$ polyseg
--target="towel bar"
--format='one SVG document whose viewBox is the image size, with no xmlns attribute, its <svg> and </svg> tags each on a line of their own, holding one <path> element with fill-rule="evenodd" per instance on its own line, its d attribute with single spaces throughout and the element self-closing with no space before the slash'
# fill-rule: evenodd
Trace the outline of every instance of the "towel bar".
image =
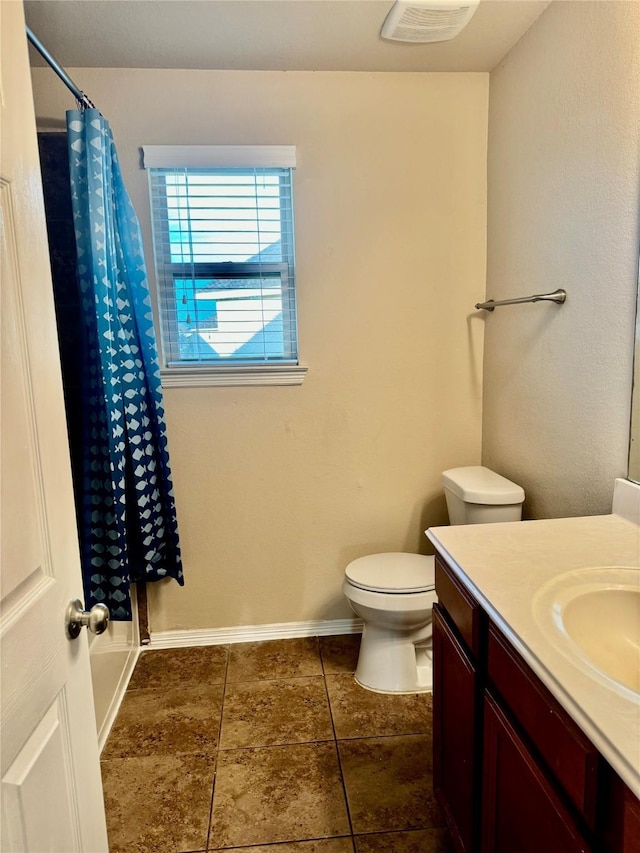
<svg viewBox="0 0 640 853">
<path fill-rule="evenodd" d="M 541 294 L 518 298 L 502 300 L 498 301 L 492 300 L 482 303 L 477 303 L 475 306 L 476 309 L 483 309 L 488 311 L 492 311 L 497 307 L 506 305 L 510 305 L 543 301 L 549 301 L 560 304 L 565 302 L 568 293 L 563 289 L 558 289 L 550 294 Z"/>
</svg>

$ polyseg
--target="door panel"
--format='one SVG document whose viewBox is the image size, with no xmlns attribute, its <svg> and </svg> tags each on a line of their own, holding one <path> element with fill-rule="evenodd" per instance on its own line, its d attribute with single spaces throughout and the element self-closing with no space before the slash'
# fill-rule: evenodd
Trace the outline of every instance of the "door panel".
<svg viewBox="0 0 640 853">
<path fill-rule="evenodd" d="M 63 618 L 68 601 L 82 595 L 82 589 L 69 458 L 30 77 L 22 4 L 13 0 L 0 2 L 1 74 L 0 176 L 1 336 L 0 389 L 0 635 L 2 670 L 0 767 L 2 798 L 2 848 L 12 853 L 52 851 L 90 853 L 108 850 L 107 845 L 86 633 L 73 642 L 66 638 Z"/>
<path fill-rule="evenodd" d="M 7 499 L 3 506 L 2 562 L 6 569 L 3 573 L 3 598 L 5 602 L 13 590 L 22 583 L 38 584 L 45 570 L 42 500 L 37 487 L 36 472 L 31 462 L 37 455 L 34 433 L 34 419 L 26 372 L 27 354 L 22 306 L 18 289 L 19 278 L 16 239 L 16 228 L 11 184 L 0 179 L 0 217 L 2 222 L 0 268 L 2 287 L 2 312 L 0 333 L 2 342 L 2 407 L 1 418 L 3 489 Z M 26 505 L 33 508 L 25 517 L 23 510 Z M 8 464 L 7 453 L 15 464 Z"/>
<path fill-rule="evenodd" d="M 539 853 L 546 850 L 555 853 L 590 853 L 591 848 L 576 826 L 575 822 L 548 779 L 544 775 L 513 725 L 488 691 L 485 696 L 484 760 L 482 822 L 482 853 Z"/>
<path fill-rule="evenodd" d="M 436 604 L 433 609 L 433 634 L 434 680 L 433 691 L 434 789 L 444 809 L 456 848 L 461 851 L 474 851 L 477 832 L 477 806 L 474 795 L 478 766 L 477 756 L 478 746 L 477 731 L 480 714 L 478 678 L 475 666 L 448 624 L 441 606 Z"/>
<path fill-rule="evenodd" d="M 41 779 L 48 777 L 56 780 L 67 763 L 66 746 L 71 734 L 68 730 L 68 717 L 64 692 L 56 700 L 35 729 L 4 776 L 5 818 L 8 824 L 7 851 L 32 850 L 66 853 L 69 849 L 69 828 L 73 831 L 76 823 L 74 815 L 75 804 L 70 797 L 71 786 L 67 784 L 56 785 L 46 798 L 42 798 Z M 74 847 L 80 849 L 80 839 L 76 837 Z"/>
</svg>

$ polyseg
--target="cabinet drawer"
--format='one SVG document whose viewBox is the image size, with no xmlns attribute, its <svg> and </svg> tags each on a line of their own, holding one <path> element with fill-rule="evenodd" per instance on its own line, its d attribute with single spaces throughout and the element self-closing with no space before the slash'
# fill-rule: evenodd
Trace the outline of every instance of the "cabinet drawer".
<svg viewBox="0 0 640 853">
<path fill-rule="evenodd" d="M 435 560 L 435 585 L 436 593 L 441 604 L 457 628 L 461 636 L 475 657 L 479 658 L 481 653 L 482 629 L 484 613 L 478 603 L 459 581 L 437 554 Z"/>
<path fill-rule="evenodd" d="M 594 829 L 596 817 L 597 780 L 600 754 L 528 666 L 507 643 L 495 626 L 490 625 L 488 644 L 488 675 L 518 721 L 522 729 L 590 828 Z"/>
</svg>

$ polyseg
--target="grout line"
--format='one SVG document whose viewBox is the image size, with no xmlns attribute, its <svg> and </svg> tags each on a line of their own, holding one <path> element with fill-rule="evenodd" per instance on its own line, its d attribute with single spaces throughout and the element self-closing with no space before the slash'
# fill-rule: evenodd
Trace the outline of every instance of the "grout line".
<svg viewBox="0 0 640 853">
<path fill-rule="evenodd" d="M 320 648 L 320 644 L 318 643 L 325 687 L 325 689 L 333 733 L 335 747 L 344 799 L 346 808 L 349 826 L 353 848 L 355 852 L 355 843 L 353 825 L 351 816 L 351 812 L 349 804 L 340 753 L 331 703 L 324 665 L 324 662 Z"/>
<path fill-rule="evenodd" d="M 369 831 L 358 833 L 357 837 L 381 835 L 390 835 L 404 833 L 411 834 L 409 833 L 428 832 L 442 830 L 446 830 L 447 828 L 445 823 L 426 827 L 377 830 Z"/>
<path fill-rule="evenodd" d="M 233 850 L 250 850 L 258 848 L 279 848 L 295 844 L 329 841 L 344 839 L 352 839 L 352 836 L 346 835 L 340 835 L 338 836 L 322 836 L 300 839 L 293 839 L 266 843 L 260 842 L 238 846 L 218 848 L 216 851 L 210 851 L 210 853 L 218 853 L 218 851 Z M 200 851 L 195 852 L 200 853 Z"/>
<path fill-rule="evenodd" d="M 350 742 L 364 740 L 379 740 L 403 737 L 428 737 L 428 733 L 424 732 L 397 733 L 387 734 L 373 734 L 351 737 L 336 738 L 335 730 L 333 736 L 311 740 L 299 741 L 287 741 L 278 743 L 264 744 L 259 744 L 244 746 L 220 747 L 215 751 L 225 752 L 279 748 L 328 743 L 337 742 L 335 743 Z M 194 750 L 193 753 L 198 754 L 198 750 Z"/>
<path fill-rule="evenodd" d="M 166 693 L 168 690 L 179 689 L 183 691 L 191 689 L 202 688 L 204 683 L 207 687 L 224 687 L 224 679 L 203 682 L 202 679 L 197 680 L 192 681 L 178 680 L 174 682 L 169 681 L 165 684 L 155 687 L 141 687 L 127 688 L 126 695 L 148 692 Z"/>
<path fill-rule="evenodd" d="M 229 645 L 227 643 L 226 648 L 227 652 L 224 673 L 223 687 L 217 741 L 217 747 L 215 756 L 214 775 L 212 783 L 210 810 L 206 841 L 205 845 L 206 851 L 210 851 L 210 842 L 213 825 L 213 811 L 219 759 L 223 717 L 229 665 L 230 653 Z"/>
<path fill-rule="evenodd" d="M 308 745 L 333 743 L 334 738 L 330 736 L 325 738 L 302 741 L 289 741 L 281 743 L 264 744 L 260 744 L 245 746 L 237 746 L 220 748 L 219 752 L 230 752 L 252 750 L 272 749 L 284 747 L 292 747 Z"/>
<path fill-rule="evenodd" d="M 268 678 L 250 678 L 238 680 L 230 680 L 228 683 L 232 685 L 254 683 L 265 683 L 284 680 L 294 680 L 308 678 L 323 678 L 325 674 L 321 673 L 316 673 L 301 675 L 281 675 Z"/>
</svg>

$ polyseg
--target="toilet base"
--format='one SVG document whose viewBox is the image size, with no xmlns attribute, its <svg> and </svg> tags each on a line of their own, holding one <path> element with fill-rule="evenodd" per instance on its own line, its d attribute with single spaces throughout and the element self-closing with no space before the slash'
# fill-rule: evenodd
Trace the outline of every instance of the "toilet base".
<svg viewBox="0 0 640 853">
<path fill-rule="evenodd" d="M 431 623 L 418 630 L 408 631 L 399 635 L 397 631 L 391 631 L 377 625 L 365 624 L 355 676 L 356 682 L 364 688 L 377 693 L 394 694 L 408 694 L 432 691 Z"/>
<path fill-rule="evenodd" d="M 410 695 L 418 693 L 432 693 L 432 672 L 430 669 L 428 675 L 424 678 L 429 680 L 429 686 L 418 686 L 410 690 L 393 690 L 376 688 L 363 683 L 354 675 L 354 679 L 359 686 L 371 692 L 389 695 Z"/>
</svg>

